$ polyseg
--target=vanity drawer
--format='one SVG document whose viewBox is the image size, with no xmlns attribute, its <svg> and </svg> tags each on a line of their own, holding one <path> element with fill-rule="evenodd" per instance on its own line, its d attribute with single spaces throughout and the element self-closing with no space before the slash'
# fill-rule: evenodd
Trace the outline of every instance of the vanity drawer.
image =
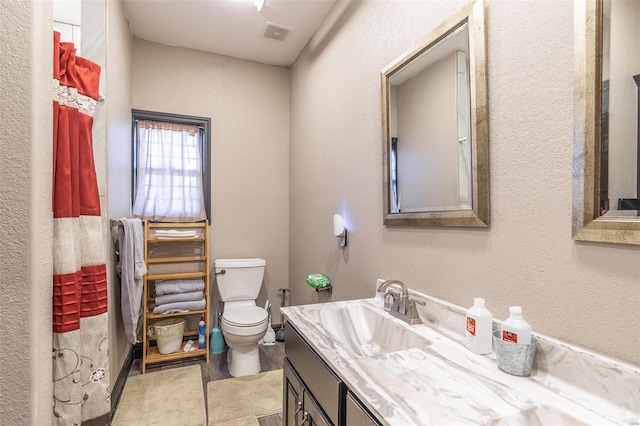
<svg viewBox="0 0 640 426">
<path fill-rule="evenodd" d="M 339 424 L 340 402 L 342 382 L 326 365 L 324 362 L 304 340 L 294 328 L 291 324 L 287 323 L 285 330 L 285 350 L 286 356 L 304 383 L 324 410 L 326 414 L 335 425 Z"/>
</svg>

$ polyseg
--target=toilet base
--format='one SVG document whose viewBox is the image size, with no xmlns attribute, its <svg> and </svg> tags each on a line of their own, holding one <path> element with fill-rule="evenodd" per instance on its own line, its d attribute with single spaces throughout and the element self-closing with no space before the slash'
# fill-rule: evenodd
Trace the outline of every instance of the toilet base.
<svg viewBox="0 0 640 426">
<path fill-rule="evenodd" d="M 227 356 L 228 372 L 234 377 L 241 377 L 260 373 L 261 370 L 259 354 L 259 348 L 257 344 L 247 345 L 240 345 L 234 344 L 233 347 L 228 347 Z"/>
</svg>

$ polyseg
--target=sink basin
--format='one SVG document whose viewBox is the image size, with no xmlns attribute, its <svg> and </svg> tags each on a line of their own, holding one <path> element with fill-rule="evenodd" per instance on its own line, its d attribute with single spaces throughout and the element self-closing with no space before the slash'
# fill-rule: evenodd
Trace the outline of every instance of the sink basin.
<svg viewBox="0 0 640 426">
<path fill-rule="evenodd" d="M 557 408 L 549 406 L 542 406 L 525 410 L 520 413 L 496 420 L 492 425 L 499 426 L 511 426 L 530 425 L 534 426 L 551 425 L 576 426 L 585 426 L 588 424 L 566 412 Z"/>
<path fill-rule="evenodd" d="M 362 356 L 371 357 L 414 348 L 420 348 L 428 346 L 431 342 L 411 330 L 409 326 L 402 325 L 387 313 L 364 304 L 349 304 L 318 308 L 314 312 L 309 311 L 317 322 L 328 332 L 330 338 L 354 356 Z"/>
</svg>

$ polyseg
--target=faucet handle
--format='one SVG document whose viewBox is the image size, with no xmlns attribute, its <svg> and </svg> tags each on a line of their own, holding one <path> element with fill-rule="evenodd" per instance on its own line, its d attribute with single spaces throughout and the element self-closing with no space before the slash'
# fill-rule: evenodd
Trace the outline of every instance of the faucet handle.
<svg viewBox="0 0 640 426">
<path fill-rule="evenodd" d="M 415 304 L 420 304 L 421 306 L 425 306 L 426 304 L 427 303 L 423 300 L 411 297 L 408 298 L 408 299 L 410 303 Z"/>
<path fill-rule="evenodd" d="M 384 310 L 388 312 L 389 311 L 390 311 L 394 303 L 394 295 L 388 292 L 384 294 Z"/>
<path fill-rule="evenodd" d="M 408 322 L 412 325 L 418 324 L 422 324 L 422 321 L 417 311 L 416 304 L 421 304 L 419 305 L 426 306 L 426 301 L 422 300 L 411 297 L 407 297 L 408 301 L 407 311 L 406 313 L 408 318 Z"/>
<path fill-rule="evenodd" d="M 390 290 L 384 293 L 384 311 L 397 310 L 400 295 L 398 291 Z"/>
</svg>

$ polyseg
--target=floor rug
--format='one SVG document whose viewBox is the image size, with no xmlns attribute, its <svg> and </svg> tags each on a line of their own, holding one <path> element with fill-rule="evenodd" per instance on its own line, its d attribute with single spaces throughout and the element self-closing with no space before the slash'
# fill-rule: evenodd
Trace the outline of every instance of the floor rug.
<svg viewBox="0 0 640 426">
<path fill-rule="evenodd" d="M 227 421 L 221 423 L 217 423 L 216 426 L 259 426 L 259 422 L 256 416 L 246 416 L 248 417 L 243 417 Z"/>
<path fill-rule="evenodd" d="M 209 421 L 209 426 L 216 426 L 232 420 L 238 420 L 251 416 L 260 417 L 278 413 L 282 411 L 283 378 L 283 371 L 281 369 L 254 375 L 208 382 L 207 386 Z"/>
<path fill-rule="evenodd" d="M 119 404 L 112 422 L 112 426 L 149 426 L 158 425 L 167 426 L 171 425 L 182 426 L 206 426 L 206 414 L 201 369 L 199 365 L 190 366 L 153 372 L 129 377 L 125 385 Z"/>
</svg>

